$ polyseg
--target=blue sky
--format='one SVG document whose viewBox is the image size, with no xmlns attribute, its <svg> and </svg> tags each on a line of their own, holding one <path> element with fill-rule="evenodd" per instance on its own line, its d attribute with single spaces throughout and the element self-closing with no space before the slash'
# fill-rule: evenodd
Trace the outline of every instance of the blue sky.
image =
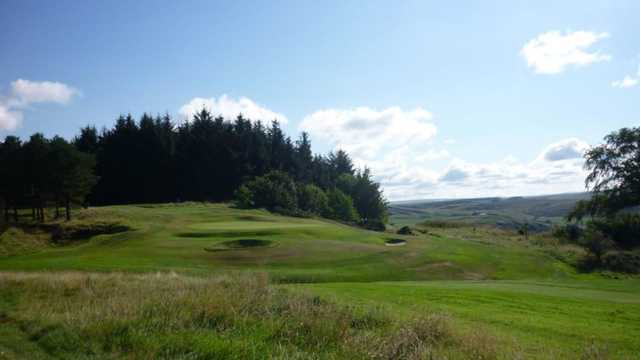
<svg viewBox="0 0 640 360">
<path fill-rule="evenodd" d="M 35 131 L 72 137 L 83 124 L 110 125 L 120 113 L 169 112 L 179 120 L 195 106 L 205 105 L 225 115 L 240 111 L 258 116 L 281 116 L 290 135 L 309 130 L 317 152 L 325 152 L 336 147 L 348 149 L 358 164 L 371 166 L 391 199 L 446 197 L 532 195 L 584 189 L 579 152 L 600 141 L 605 134 L 621 127 L 638 125 L 640 87 L 638 83 L 640 59 L 640 1 L 436 1 L 323 1 L 203 2 L 189 1 L 104 1 L 0 1 L 0 136 L 14 134 L 25 138 Z"/>
</svg>

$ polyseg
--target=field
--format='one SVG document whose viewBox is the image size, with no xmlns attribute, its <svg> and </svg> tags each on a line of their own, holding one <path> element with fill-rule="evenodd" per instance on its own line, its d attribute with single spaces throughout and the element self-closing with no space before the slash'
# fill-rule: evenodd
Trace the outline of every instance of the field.
<svg viewBox="0 0 640 360">
<path fill-rule="evenodd" d="M 585 193 L 570 193 L 566 194 L 525 197 L 495 198 L 484 198 L 434 201 L 420 201 L 420 200 L 391 203 L 391 221 L 399 225 L 414 224 L 427 220 L 453 221 L 476 225 L 489 225 L 501 228 L 514 230 L 519 228 L 526 222 L 532 232 L 549 230 L 554 224 L 562 223 L 577 201 L 587 199 L 589 195 Z"/>
<path fill-rule="evenodd" d="M 0 236 L 0 324 L 4 325 L 0 339 L 0 358 L 103 357 L 113 356 L 183 358 L 257 357 L 263 353 L 272 357 L 327 358 L 385 358 L 391 350 L 417 357 L 429 355 L 451 358 L 599 358 L 632 359 L 640 350 L 640 279 L 613 274 L 578 274 L 570 263 L 580 250 L 539 237 L 526 241 L 512 232 L 481 227 L 437 228 L 409 236 L 372 232 L 324 220 L 283 217 L 259 210 L 239 210 L 223 204 L 168 204 L 94 208 L 82 211 L 65 227 L 88 226 L 94 223 L 118 223 L 130 230 L 112 234 L 97 235 L 59 245 L 50 244 L 43 233 L 30 229 L 23 233 L 12 228 Z M 320 344 L 311 342 L 312 335 L 292 335 L 296 319 L 317 317 L 320 312 L 344 314 L 331 320 L 337 329 L 344 325 L 346 333 L 336 334 L 313 322 L 307 330 L 327 335 Z M 446 340 L 415 335 L 414 342 L 393 338 L 397 333 L 424 334 L 417 330 L 426 315 L 429 328 L 440 329 L 439 315 L 446 319 Z M 216 309 L 228 320 L 224 331 L 193 322 L 202 313 Z M 283 318 L 278 314 L 294 304 L 323 304 L 310 315 L 297 308 L 295 316 Z M 246 314 L 227 302 L 234 298 L 251 302 Z M 86 347 L 60 340 L 58 331 L 66 337 L 87 338 Z M 272 295 L 265 298 L 238 290 L 246 287 L 260 289 Z M 157 325 L 164 317 L 176 328 L 170 334 Z M 406 241 L 405 246 L 385 246 L 386 241 L 399 238 Z M 359 326 L 362 315 L 372 323 L 363 330 Z M 365 351 L 354 343 L 375 347 L 375 351 Z M 180 316 L 168 314 L 183 305 Z M 11 252 L 18 240 L 25 246 Z M 368 342 L 386 344 L 383 350 Z"/>
</svg>

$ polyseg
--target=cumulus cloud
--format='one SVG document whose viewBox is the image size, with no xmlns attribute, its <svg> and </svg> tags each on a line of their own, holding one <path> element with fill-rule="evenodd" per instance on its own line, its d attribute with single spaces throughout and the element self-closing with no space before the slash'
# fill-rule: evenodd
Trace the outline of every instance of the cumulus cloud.
<svg viewBox="0 0 640 360">
<path fill-rule="evenodd" d="M 218 98 L 202 98 L 198 97 L 194 98 L 180 108 L 179 113 L 183 116 L 185 120 L 191 119 L 195 113 L 199 112 L 204 108 L 210 112 L 215 116 L 221 116 L 228 120 L 235 119 L 240 113 L 244 117 L 251 120 L 269 122 L 273 120 L 277 120 L 282 124 L 286 124 L 288 121 L 287 117 L 281 113 L 278 113 L 258 104 L 246 97 L 241 97 L 236 100 L 224 94 Z"/>
<path fill-rule="evenodd" d="M 511 156 L 507 156 L 501 160 L 486 163 L 470 162 L 454 157 L 447 158 L 443 167 L 433 162 L 420 162 L 411 157 L 407 161 L 398 155 L 387 162 L 373 162 L 371 165 L 387 196 L 393 200 L 424 198 L 454 198 L 488 196 L 501 196 L 532 195 L 578 191 L 584 190 L 584 181 L 585 175 L 583 155 L 588 146 L 585 142 L 575 138 L 569 138 L 543 147 L 532 161 L 525 162 Z M 404 150 L 403 154 L 411 153 L 411 150 Z"/>
<path fill-rule="evenodd" d="M 550 31 L 541 34 L 527 42 L 519 52 L 525 59 L 529 67 L 533 69 L 536 73 L 545 74 L 557 74 L 562 72 L 569 66 L 584 66 L 595 63 L 608 61 L 612 58 L 610 55 L 601 53 L 598 51 L 589 51 L 590 47 L 600 40 L 609 37 L 609 34 L 605 32 L 599 33 L 584 31 L 565 32 L 564 34 L 559 31 Z"/>
<path fill-rule="evenodd" d="M 440 181 L 445 182 L 459 182 L 468 178 L 469 177 L 469 173 L 463 169 L 453 167 L 449 169 L 440 177 Z"/>
<path fill-rule="evenodd" d="M 78 90 L 63 83 L 46 81 L 41 82 L 19 79 L 11 83 L 9 93 L 3 97 L 0 97 L 0 130 L 14 130 L 20 125 L 24 116 L 23 113 L 26 108 L 32 104 L 41 103 L 51 103 L 66 104 L 70 102 L 74 96 L 79 94 Z"/>
<path fill-rule="evenodd" d="M 559 161 L 571 159 L 582 158 L 586 149 L 588 148 L 588 144 L 578 139 L 574 138 L 570 138 L 561 141 L 557 143 L 549 145 L 542 153 L 542 158 L 547 161 Z"/>
<path fill-rule="evenodd" d="M 0 104 L 0 130 L 13 130 L 17 128 L 22 121 L 22 113 L 18 111 L 12 111 L 6 106 Z"/>
<path fill-rule="evenodd" d="M 361 107 L 349 109 L 328 109 L 317 111 L 305 117 L 300 125 L 300 130 L 309 132 L 315 139 L 327 141 L 333 148 L 341 148 L 349 153 L 358 167 L 369 167 L 389 199 L 398 200 L 425 198 L 454 198 L 465 197 L 531 195 L 583 190 L 585 176 L 582 155 L 588 146 L 585 142 L 575 138 L 569 138 L 543 147 L 531 161 L 525 162 L 509 156 L 497 161 L 487 163 L 469 162 L 454 156 L 445 148 L 439 147 L 452 143 L 447 141 L 433 141 L 437 133 L 437 127 L 432 123 L 433 115 L 424 109 L 406 110 L 396 107 L 380 110 Z"/>
<path fill-rule="evenodd" d="M 432 117 L 431 113 L 421 108 L 405 111 L 397 107 L 391 107 L 380 111 L 366 107 L 358 107 L 351 109 L 326 109 L 315 112 L 305 117 L 300 125 L 300 129 L 308 132 L 313 136 L 327 140 L 335 147 L 343 149 L 356 158 L 372 160 L 381 157 L 382 153 L 409 145 L 419 145 L 432 139 L 437 132 L 436 126 L 429 121 Z"/>
<path fill-rule="evenodd" d="M 617 88 L 630 88 L 635 86 L 639 83 L 640 79 L 640 66 L 635 76 L 631 75 L 627 75 L 621 80 L 614 81 L 611 83 L 612 87 Z"/>
</svg>

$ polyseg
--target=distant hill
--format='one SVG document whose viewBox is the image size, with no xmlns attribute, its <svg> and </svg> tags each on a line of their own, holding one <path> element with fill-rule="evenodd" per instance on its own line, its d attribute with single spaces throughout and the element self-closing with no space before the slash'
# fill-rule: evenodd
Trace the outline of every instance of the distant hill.
<svg viewBox="0 0 640 360">
<path fill-rule="evenodd" d="M 455 221 L 480 225 L 494 225 L 501 228 L 515 229 L 528 222 L 532 231 L 543 231 L 549 229 L 555 223 L 561 222 L 579 200 L 588 199 L 590 195 L 586 193 L 568 193 L 563 194 L 539 196 L 502 198 L 498 197 L 448 200 L 418 200 L 395 202 L 390 203 L 391 217 L 391 222 L 399 225 L 414 224 L 428 220 L 440 220 Z"/>
</svg>

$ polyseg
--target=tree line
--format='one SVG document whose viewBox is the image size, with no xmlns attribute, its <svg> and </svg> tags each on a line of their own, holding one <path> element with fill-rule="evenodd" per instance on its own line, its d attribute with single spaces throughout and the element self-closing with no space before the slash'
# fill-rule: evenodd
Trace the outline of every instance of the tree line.
<svg viewBox="0 0 640 360">
<path fill-rule="evenodd" d="M 335 200 L 337 190 L 353 205 L 353 216 L 340 218 L 367 224 L 387 221 L 387 203 L 368 169 L 357 170 L 347 153 L 339 150 L 325 155 L 313 154 L 308 134 L 302 133 L 295 141 L 285 134 L 277 121 L 266 124 L 239 116 L 231 121 L 218 117 L 203 109 L 192 117 L 191 121 L 175 124 L 169 115 L 152 116 L 145 113 L 137 120 L 130 115 L 121 115 L 112 127 L 99 130 L 92 126 L 85 126 L 70 143 L 59 137 L 48 139 L 37 133 L 24 143 L 15 137 L 9 136 L 0 145 L 0 191 L 3 195 L 5 212 L 30 204 L 38 213 L 49 203 L 68 205 L 74 203 L 98 205 L 192 201 L 230 201 L 244 183 L 245 196 L 252 183 L 268 175 L 289 178 L 293 187 L 287 189 L 295 199 L 295 204 L 273 206 L 259 201 L 248 201 L 243 205 L 261 207 L 296 213 L 336 217 L 335 212 L 311 210 L 304 201 L 306 192 L 311 184 L 326 195 L 332 194 Z"/>
<path fill-rule="evenodd" d="M 73 144 L 58 136 L 48 139 L 38 133 L 31 136 L 29 140 L 25 142 L 14 136 L 7 136 L 4 141 L 0 143 L 0 203 L 2 204 L 5 221 L 19 221 L 19 209 L 30 208 L 32 220 L 45 221 L 45 209 L 54 206 L 56 218 L 61 216 L 60 207 L 65 209 L 66 218 L 70 220 L 72 203 L 84 203 L 86 197 L 96 183 L 97 178 L 94 173 L 95 161 L 94 156 L 79 151 Z"/>
</svg>

